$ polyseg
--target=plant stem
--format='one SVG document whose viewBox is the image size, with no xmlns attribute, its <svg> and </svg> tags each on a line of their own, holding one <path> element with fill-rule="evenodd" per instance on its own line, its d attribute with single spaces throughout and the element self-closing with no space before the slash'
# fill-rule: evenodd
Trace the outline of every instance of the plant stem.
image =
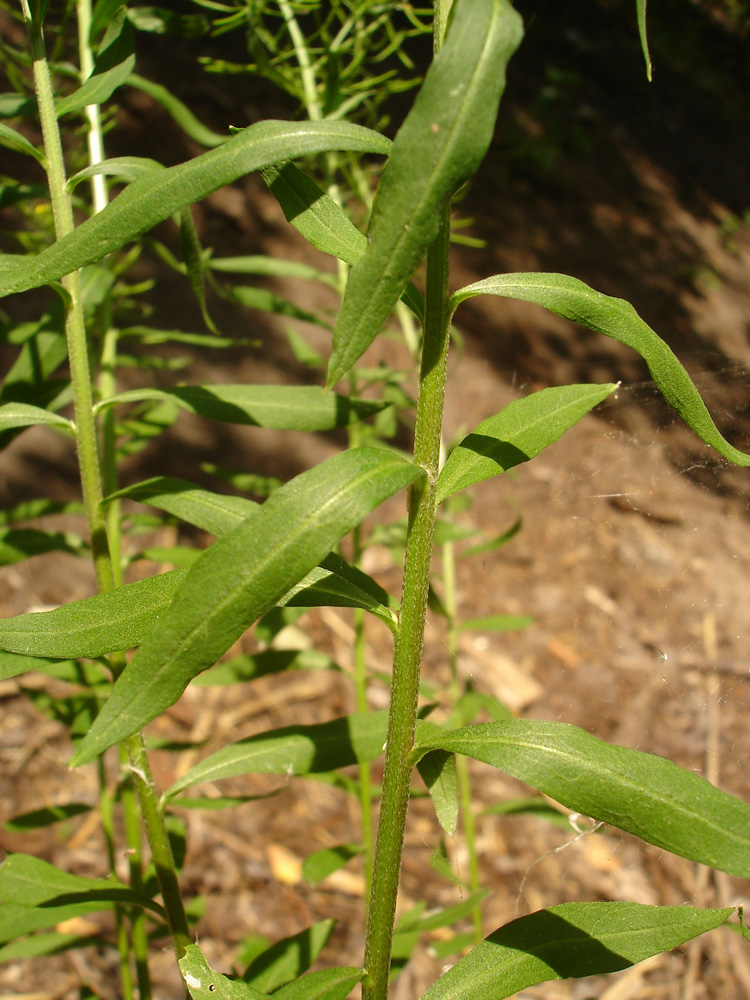
<svg viewBox="0 0 750 1000">
<path fill-rule="evenodd" d="M 116 876 L 115 835 L 113 809 L 114 791 L 107 787 L 104 760 L 101 756 L 98 761 L 98 773 L 100 793 L 99 798 L 101 822 L 105 840 L 110 872 Z M 119 960 L 120 980 L 123 1000 L 133 1000 L 133 987 L 130 960 L 130 943 L 123 908 L 119 906 L 114 907 L 117 949 Z"/>
<path fill-rule="evenodd" d="M 367 973 L 362 992 L 363 1000 L 383 1000 L 387 996 L 394 920 L 412 769 L 411 753 L 413 749 L 436 506 L 436 486 L 439 464 L 442 417 L 449 338 L 449 319 L 447 313 L 448 281 L 449 206 L 444 206 L 439 234 L 427 253 L 426 306 L 413 461 L 425 470 L 425 478 L 410 490 L 400 625 L 395 642 L 391 698 L 383 784 L 367 925 L 364 962 Z"/>
</svg>

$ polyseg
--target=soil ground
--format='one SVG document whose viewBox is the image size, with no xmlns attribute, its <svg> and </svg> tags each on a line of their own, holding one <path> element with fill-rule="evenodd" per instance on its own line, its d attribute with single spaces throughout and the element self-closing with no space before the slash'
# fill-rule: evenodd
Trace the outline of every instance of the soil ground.
<svg viewBox="0 0 750 1000">
<path fill-rule="evenodd" d="M 658 397 L 636 355 L 534 307 L 487 298 L 474 300 L 456 318 L 466 346 L 452 359 L 446 410 L 447 438 L 472 427 L 524 391 L 575 381 L 622 381 L 618 394 L 530 464 L 477 488 L 461 522 L 494 535 L 522 516 L 522 529 L 507 547 L 458 564 L 460 615 L 473 618 L 501 612 L 532 615 L 533 625 L 513 633 L 465 632 L 459 666 L 473 684 L 522 716 L 570 722 L 612 742 L 662 754 L 748 800 L 750 513 L 747 473 L 727 467 L 686 430 Z M 622 32 L 623 9 L 616 4 L 571 4 L 570 24 L 561 34 L 554 4 L 527 10 L 527 40 L 512 69 L 497 140 L 460 210 L 487 248 L 455 248 L 455 287 L 502 270 L 550 270 L 574 274 L 602 291 L 627 298 L 681 356 L 723 432 L 740 448 L 750 448 L 750 231 L 740 218 L 749 204 L 747 168 L 750 156 L 747 45 L 674 2 L 653 16 L 654 84 L 644 84 L 637 40 Z M 359 839 L 356 805 L 343 792 L 319 783 L 256 777 L 221 783 L 221 794 L 280 793 L 232 811 L 186 813 L 188 852 L 183 877 L 186 896 L 205 895 L 207 908 L 196 929 L 211 964 L 230 972 L 242 939 L 253 933 L 280 939 L 329 916 L 339 920 L 321 964 L 361 963 L 363 877 L 356 861 L 315 888 L 301 880 L 300 862 L 315 849 Z M 486 930 L 539 907 L 570 900 L 629 899 L 647 903 L 750 904 L 750 883 L 716 874 L 609 829 L 584 834 L 529 815 L 499 816 L 486 809 L 528 791 L 496 771 L 473 764 Z M 227 742 L 282 725 L 325 720 L 353 709 L 353 691 L 345 677 L 306 672 L 257 681 L 243 690 L 192 688 L 150 731 L 203 745 L 186 755 L 154 754 L 155 779 L 163 788 L 195 761 Z M 547 1000 L 750 998 L 750 960 L 740 938 L 722 929 L 681 950 L 606 979 L 546 984 L 522 994 Z M 287 478 L 340 447 L 337 435 L 311 439 L 180 418 L 171 432 L 125 466 L 126 483 L 159 473 L 200 479 L 201 461 Z M 14 681 L 2 682 L 1 787 L 5 817 L 57 802 L 97 799 L 94 771 L 67 772 L 70 747 L 63 726 L 40 715 Z M 270 252 L 326 266 L 287 226 L 276 204 L 255 177 L 209 198 L 196 214 L 204 241 L 222 254 Z M 207 352 L 188 372 L 190 382 L 309 380 L 269 318 L 210 302 L 218 326 L 260 344 L 232 354 Z M 107 1000 L 118 995 L 111 951 L 90 950 L 0 967 L 0 995 L 73 999 L 82 979 Z M 2 455 L 2 505 L 40 495 L 75 497 L 74 456 L 65 442 L 44 430 L 23 433 Z M 75 557 L 56 555 L 7 566 L 0 577 L 0 612 L 6 616 L 84 596 L 93 591 L 90 571 Z M 429 866 L 443 839 L 428 801 L 417 800 L 411 812 L 404 859 L 401 909 L 422 898 L 430 907 L 458 902 L 463 892 Z M 101 830 L 86 817 L 63 827 L 22 836 L 0 832 L 2 848 L 32 852 L 80 874 L 102 874 Z M 183 74 L 175 90 L 216 128 L 289 113 L 264 96 L 261 115 L 251 81 L 229 94 L 214 79 Z M 121 150 L 175 162 L 194 152 L 139 92 L 128 91 L 122 102 Z M 348 668 L 352 658 L 352 615 L 329 609 L 309 613 L 289 635 L 290 643 L 315 643 Z M 152 325 L 199 329 L 194 308 L 177 277 L 153 264 L 160 286 Z M 443 965 L 426 943 L 393 986 L 396 1000 L 420 997 Z M 427 623 L 425 678 L 444 683 L 448 675 L 446 638 L 440 618 Z M 155 994 L 164 1000 L 182 996 L 167 950 L 154 955 Z M 385 548 L 369 548 L 367 568 L 397 593 L 399 573 Z M 302 306 L 334 305 L 311 285 L 277 282 L 273 287 Z M 389 636 L 374 623 L 367 632 L 369 666 L 388 670 Z M 172 83 L 157 48 L 144 45 L 142 72 Z M 452 866 L 466 875 L 467 860 L 460 833 L 443 843 Z M 383 340 L 371 355 L 404 362 L 397 345 Z M 313 345 L 325 352 L 327 334 L 304 327 Z M 383 705 L 385 688 L 374 685 L 373 705 Z M 395 501 L 385 509 L 389 519 L 404 513 Z"/>
</svg>

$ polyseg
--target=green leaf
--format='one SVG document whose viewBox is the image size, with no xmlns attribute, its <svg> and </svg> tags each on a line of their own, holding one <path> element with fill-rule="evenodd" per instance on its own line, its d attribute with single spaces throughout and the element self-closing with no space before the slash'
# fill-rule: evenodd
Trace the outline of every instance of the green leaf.
<svg viewBox="0 0 750 1000">
<path fill-rule="evenodd" d="M 22 291 L 56 280 L 86 264 L 96 262 L 184 208 L 243 175 L 283 159 L 331 150 L 348 150 L 386 154 L 391 146 L 388 139 L 366 128 L 342 122 L 295 122 L 265 121 L 249 126 L 222 145 L 185 163 L 146 175 L 133 182 L 103 210 L 85 221 L 70 234 L 37 255 L 3 255 L 0 259 L 0 296 Z"/>
<path fill-rule="evenodd" d="M 525 628 L 534 623 L 533 617 L 525 615 L 511 615 L 497 614 L 484 617 L 465 620 L 458 625 L 458 629 L 462 631 L 469 630 L 496 631 L 513 631 Z"/>
<path fill-rule="evenodd" d="M 353 858 L 362 854 L 363 850 L 362 846 L 358 844 L 342 844 L 334 847 L 322 849 L 308 856 L 303 863 L 302 870 L 303 878 L 312 885 L 316 885 L 334 872 L 340 870 Z"/>
<path fill-rule="evenodd" d="M 36 556 L 54 552 L 62 552 L 78 556 L 85 554 L 88 550 L 80 537 L 72 533 L 50 532 L 32 528 L 0 528 L 0 566 L 9 565 Z"/>
<path fill-rule="evenodd" d="M 164 916 L 164 909 L 152 900 L 113 879 L 99 879 L 76 876 L 63 871 L 40 859 L 26 854 L 9 854 L 0 867 L 0 902 L 32 907 L 49 905 L 58 906 L 74 903 L 100 902 L 106 904 L 113 902 L 136 905 Z"/>
<path fill-rule="evenodd" d="M 161 170 L 165 169 L 162 164 L 155 160 L 149 158 L 133 156 L 122 156 L 108 159 L 86 167 L 79 171 L 68 180 L 67 184 L 68 190 L 72 192 L 82 181 L 97 175 L 113 176 L 126 183 L 130 183 L 143 176 L 151 173 L 156 170 Z"/>
<path fill-rule="evenodd" d="M 39 407 L 19 402 L 8 402 L 0 406 L 0 431 L 15 428 L 27 427 L 40 424 L 65 428 L 71 431 L 75 431 L 75 424 L 70 420 L 60 415 Z"/>
<path fill-rule="evenodd" d="M 225 685 L 253 680 L 259 677 L 295 670 L 323 669 L 332 670 L 339 669 L 329 657 L 316 650 L 290 650 L 268 649 L 252 655 L 242 654 L 219 664 L 200 674 L 192 682 L 200 686 Z"/>
<path fill-rule="evenodd" d="M 53 806 L 36 810 L 15 816 L 3 823 L 3 829 L 12 832 L 22 832 L 42 828 L 72 817 L 91 811 L 92 807 L 85 803 L 75 803 Z"/>
<path fill-rule="evenodd" d="M 285 774 L 291 776 L 327 772 L 357 763 L 364 763 L 377 759 L 382 752 L 387 732 L 387 711 L 380 711 L 350 715 L 324 723 L 287 727 L 259 734 L 222 748 L 188 771 L 164 793 L 164 799 L 168 801 L 184 790 L 199 783 L 248 774 Z"/>
<path fill-rule="evenodd" d="M 279 789 L 263 795 L 247 796 L 226 796 L 213 798 L 203 797 L 178 797 L 170 802 L 170 807 L 177 807 L 191 809 L 197 809 L 209 811 L 216 811 L 240 806 L 275 796 Z"/>
<path fill-rule="evenodd" d="M 182 256 L 189 283 L 198 302 L 202 317 L 207 328 L 212 333 L 218 336 L 219 332 L 208 312 L 205 292 L 205 280 L 206 266 L 205 257 L 198 233 L 195 225 L 190 207 L 180 210 L 179 217 L 180 240 Z"/>
<path fill-rule="evenodd" d="M 79 110 L 88 105 L 102 104 L 111 96 L 114 91 L 126 81 L 135 65 L 134 45 L 132 28 L 127 18 L 126 7 L 122 6 L 117 12 L 109 25 L 95 61 L 91 74 L 79 89 L 67 97 L 56 101 L 56 110 L 58 117 L 71 112 Z"/>
<path fill-rule="evenodd" d="M 441 748 L 479 759 L 526 783 L 580 814 L 611 824 L 678 855 L 745 878 L 750 877 L 750 805 L 714 787 L 706 779 L 663 758 L 651 754 L 609 744 L 574 726 L 558 723 L 514 719 L 447 731 L 425 722 L 418 723 L 416 742 L 417 752 Z"/>
<path fill-rule="evenodd" d="M 82 916 L 94 912 L 104 911 L 113 907 L 114 903 L 95 901 L 89 901 L 57 906 L 48 905 L 38 906 L 27 906 L 5 902 L 0 905 L 0 943 L 11 941 L 23 935 L 55 926 L 74 917 Z"/>
<path fill-rule="evenodd" d="M 501 1000 L 538 983 L 557 979 L 578 978 L 618 971 L 654 955 L 677 947 L 694 937 L 724 924 L 732 909 L 700 909 L 686 906 L 658 907 L 626 902 L 594 902 L 590 903 L 568 903 L 542 910 L 508 923 L 487 938 L 454 966 L 423 995 L 424 1000 Z"/>
<path fill-rule="evenodd" d="M 73 602 L 48 612 L 36 612 L 0 620 L 0 648 L 26 656 L 68 658 L 86 657 L 95 658 L 111 652 L 128 649 L 139 644 L 159 617 L 166 612 L 180 583 L 186 576 L 185 571 L 173 571 L 126 585 L 108 593 Z"/>
<path fill-rule="evenodd" d="M 228 385 L 185 386 L 166 389 L 137 389 L 124 392 L 101 401 L 96 408 L 97 412 L 114 405 L 157 399 L 171 399 L 184 409 L 207 418 L 230 423 L 277 429 L 318 432 L 348 425 L 379 412 L 389 404 L 376 400 L 368 400 L 334 394 L 314 386 L 249 385 Z"/>
<path fill-rule="evenodd" d="M 638 28 L 641 44 L 647 70 L 647 77 L 650 83 L 652 79 L 652 64 L 649 50 L 646 20 L 647 0 L 636 0 L 636 5 Z"/>
<path fill-rule="evenodd" d="M 211 148 L 222 145 L 229 140 L 230 136 L 216 133 L 202 124 L 193 114 L 187 106 L 177 98 L 165 87 L 148 80 L 135 73 L 131 73 L 126 83 L 136 88 L 147 94 L 159 103 L 170 115 L 188 136 L 204 146 Z"/>
<path fill-rule="evenodd" d="M 304 976 L 282 987 L 273 994 L 274 1000 L 345 1000 L 357 984 L 362 981 L 365 975 L 364 971 L 353 967 L 335 967 L 318 971 Z"/>
<path fill-rule="evenodd" d="M 263 255 L 249 255 L 249 256 L 218 258 L 212 257 L 208 259 L 207 266 L 210 270 L 225 273 L 266 275 L 275 277 L 310 280 L 338 287 L 338 282 L 335 276 L 300 262 L 281 259 Z"/>
<path fill-rule="evenodd" d="M 27 138 L 5 123 L 0 122 L 0 144 L 6 147 L 33 157 L 44 167 L 45 162 L 45 157 L 43 152 L 35 147 Z"/>
<path fill-rule="evenodd" d="M 617 389 L 617 384 L 610 383 L 601 385 L 574 385 L 547 388 L 512 402 L 497 414 L 481 422 L 450 454 L 439 476 L 437 494 L 438 504 L 460 490 L 500 474 L 534 457 L 557 440 L 595 406 Z"/>
<path fill-rule="evenodd" d="M 299 933 L 276 942 L 254 959 L 245 971 L 242 979 L 263 993 L 274 993 L 277 989 L 302 975 L 311 966 L 327 943 L 336 925 L 336 920 L 328 919 L 317 923 Z"/>
<path fill-rule="evenodd" d="M 62 661 L 32 656 L 24 656 L 14 653 L 0 652 L 0 679 L 5 680 L 30 672 L 45 672 L 45 668 L 51 665 L 56 665 L 60 663 L 70 663 L 74 666 L 73 661 Z"/>
<path fill-rule="evenodd" d="M 485 154 L 493 134 L 500 99 L 504 89 L 506 65 L 521 40 L 522 20 L 507 0 L 456 0 L 446 41 L 432 63 L 410 113 L 397 134 L 374 201 L 365 253 L 351 271 L 334 333 L 333 352 L 329 365 L 328 386 L 332 386 L 349 371 L 377 334 L 437 234 L 441 208 L 463 182 L 472 176 Z"/>
<path fill-rule="evenodd" d="M 58 954 L 64 951 L 91 946 L 106 947 L 108 943 L 105 939 L 97 935 L 82 936 L 75 933 L 50 932 L 43 934 L 38 934 L 19 940 L 0 948 L 0 964 L 27 958 L 34 958 L 49 955 Z"/>
<path fill-rule="evenodd" d="M 455 755 L 442 750 L 438 750 L 427 754 L 418 761 L 417 768 L 430 793 L 440 825 L 449 836 L 454 836 L 458 820 L 458 793 Z"/>
<path fill-rule="evenodd" d="M 333 549 L 336 543 L 384 500 L 414 482 L 422 471 L 393 453 L 373 448 L 360 448 L 341 453 L 296 477 L 273 493 L 260 509 L 202 553 L 180 588 L 169 611 L 142 644 L 117 681 L 112 694 L 75 757 L 80 764 L 139 729 L 178 699 L 192 677 L 213 664 L 242 633 Z"/>
<path fill-rule="evenodd" d="M 247 983 L 230 979 L 210 968 L 197 945 L 186 945 L 185 954 L 178 961 L 179 968 L 192 1000 L 264 1000 L 264 996 Z"/>
<path fill-rule="evenodd" d="M 449 303 L 454 311 L 458 304 L 475 295 L 489 294 L 536 303 L 569 320 L 612 338 L 634 349 L 644 358 L 654 381 L 668 403 L 680 414 L 687 425 L 723 456 L 739 466 L 750 467 L 750 457 L 727 442 L 717 429 L 689 375 L 668 346 L 638 315 L 632 305 L 625 300 L 607 296 L 596 291 L 577 279 L 562 274 L 529 272 L 494 276 L 466 287 L 454 293 Z"/>
</svg>

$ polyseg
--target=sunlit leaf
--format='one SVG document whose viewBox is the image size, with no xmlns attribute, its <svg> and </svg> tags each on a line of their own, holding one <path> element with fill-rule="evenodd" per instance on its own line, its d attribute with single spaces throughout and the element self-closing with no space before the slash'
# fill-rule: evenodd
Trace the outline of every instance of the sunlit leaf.
<svg viewBox="0 0 750 1000">
<path fill-rule="evenodd" d="M 327 943 L 336 925 L 336 920 L 328 919 L 319 922 L 297 934 L 276 942 L 254 959 L 243 974 L 243 980 L 258 990 L 265 993 L 274 993 L 279 988 L 300 976 L 309 969 Z"/>
<path fill-rule="evenodd" d="M 341 844 L 334 847 L 326 848 L 309 855 L 305 860 L 302 867 L 302 874 L 305 880 L 314 886 L 322 881 L 334 872 L 340 870 L 352 859 L 362 854 L 363 850 L 362 846 L 358 844 Z"/>
<path fill-rule="evenodd" d="M 264 996 L 248 984 L 241 981 L 232 980 L 210 968 L 197 945 L 190 944 L 186 947 L 184 956 L 178 960 L 178 965 L 189 994 L 193 1000 L 264 1000 Z"/>
<path fill-rule="evenodd" d="M 101 104 L 108 100 L 114 91 L 126 81 L 135 65 L 134 45 L 132 29 L 126 15 L 126 9 L 123 5 L 115 14 L 108 27 L 96 58 L 92 73 L 78 90 L 56 102 L 56 110 L 58 117 L 73 111 L 77 111 L 88 105 Z"/>
<path fill-rule="evenodd" d="M 274 1000 L 345 1000 L 357 984 L 362 981 L 365 975 L 364 971 L 353 967 L 335 967 L 318 971 L 304 976 L 282 987 L 273 994 Z"/>
<path fill-rule="evenodd" d="M 82 935 L 72 932 L 48 932 L 50 933 L 37 934 L 15 941 L 0 948 L 0 964 L 49 955 L 59 954 L 68 950 L 89 947 L 106 947 L 107 943 L 106 939 L 97 935 Z"/>
<path fill-rule="evenodd" d="M 18 402 L 8 402 L 0 406 L 0 430 L 4 430 L 31 426 L 40 424 L 64 428 L 71 431 L 75 431 L 75 425 L 72 421 L 58 414 L 39 407 Z"/>
</svg>

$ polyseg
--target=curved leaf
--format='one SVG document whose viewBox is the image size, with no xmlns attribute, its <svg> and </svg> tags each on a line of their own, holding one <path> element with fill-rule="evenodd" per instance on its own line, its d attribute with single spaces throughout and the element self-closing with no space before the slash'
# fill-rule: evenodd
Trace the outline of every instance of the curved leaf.
<svg viewBox="0 0 750 1000">
<path fill-rule="evenodd" d="M 535 912 L 506 924 L 487 938 L 454 966 L 423 995 L 423 1000 L 501 1000 L 536 984 L 558 979 L 577 978 L 619 971 L 656 954 L 676 948 L 692 938 L 720 926 L 732 914 L 732 909 L 702 909 L 684 906 L 658 907 L 626 902 L 593 902 L 589 903 L 568 903 Z"/>
<path fill-rule="evenodd" d="M 132 72 L 125 83 L 141 90 L 160 103 L 187 135 L 202 145 L 211 148 L 222 145 L 231 138 L 228 134 L 224 135 L 214 132 L 202 124 L 193 114 L 191 110 L 165 87 Z"/>
<path fill-rule="evenodd" d="M 250 984 L 258 990 L 269 994 L 298 977 L 311 966 L 327 943 L 336 925 L 336 920 L 326 918 L 294 935 L 277 941 L 254 958 L 243 974 L 243 981 Z"/>
<path fill-rule="evenodd" d="M 230 423 L 285 430 L 322 431 L 348 425 L 383 410 L 390 404 L 377 400 L 367 400 L 330 393 L 317 386 L 256 385 L 232 384 L 226 385 L 186 386 L 163 389 L 133 389 L 102 400 L 97 406 L 97 411 L 115 405 L 153 399 L 172 399 L 182 408 L 206 418 Z"/>
<path fill-rule="evenodd" d="M 636 0 L 637 20 L 640 40 L 647 71 L 647 77 L 650 82 L 652 79 L 652 64 L 649 49 L 647 33 L 646 16 L 647 0 Z"/>
<path fill-rule="evenodd" d="M 0 405 L 0 431 L 37 425 L 46 425 L 64 428 L 75 432 L 75 426 L 74 422 L 58 414 L 39 407 L 19 402 L 11 402 Z"/>
<path fill-rule="evenodd" d="M 88 219 L 73 232 L 37 255 L 0 255 L 0 295 L 23 291 L 58 279 L 82 266 L 99 260 L 189 205 L 242 176 L 278 161 L 313 153 L 331 150 L 349 150 L 385 154 L 390 148 L 390 141 L 374 131 L 352 124 L 331 121 L 307 122 L 264 121 L 246 128 L 218 147 L 182 164 L 146 175 L 133 182 L 102 211 Z"/>
<path fill-rule="evenodd" d="M 350 715 L 324 723 L 287 727 L 259 734 L 222 748 L 188 771 L 163 794 L 167 801 L 186 789 L 199 783 L 248 774 L 285 774 L 290 776 L 329 772 L 338 768 L 377 759 L 382 752 L 387 733 L 387 710 Z"/>
<path fill-rule="evenodd" d="M 668 403 L 680 414 L 687 425 L 724 457 L 739 466 L 750 467 L 750 457 L 727 442 L 717 429 L 689 375 L 666 343 L 642 320 L 629 302 L 597 292 L 578 279 L 562 274 L 529 272 L 493 276 L 460 289 L 451 296 L 449 307 L 453 312 L 462 301 L 480 294 L 489 294 L 536 303 L 569 320 L 610 337 L 636 350 L 645 360 L 654 381 Z"/>
<path fill-rule="evenodd" d="M 574 385 L 548 388 L 513 401 L 497 414 L 481 422 L 450 454 L 438 478 L 437 502 L 441 503 L 449 496 L 467 487 L 500 474 L 534 457 L 557 440 L 595 406 L 616 390 L 617 384 L 612 383 L 599 385 Z"/>
<path fill-rule="evenodd" d="M 44 152 L 38 149 L 23 135 L 16 130 L 4 123 L 0 121 L 0 145 L 4 146 L 33 157 L 44 167 L 45 161 Z"/>
<path fill-rule="evenodd" d="M 332 386 L 348 371 L 373 340 L 438 232 L 441 206 L 452 196 L 460 184 L 473 175 L 485 154 L 493 134 L 500 98 L 504 89 L 506 65 L 521 40 L 522 20 L 507 0 L 456 0 L 446 41 L 432 63 L 410 113 L 395 138 L 392 151 L 375 197 L 365 253 L 352 269 L 334 333 L 334 347 L 329 367 L 328 386 Z"/>
<path fill-rule="evenodd" d="M 510 720 L 447 731 L 427 722 L 418 723 L 415 748 L 418 753 L 440 748 L 483 761 L 528 784 L 573 810 L 613 825 L 680 856 L 745 878 L 750 877 L 750 804 L 720 790 L 695 773 L 655 755 L 610 744 L 577 727 L 568 724 L 525 720 Z"/>
<path fill-rule="evenodd" d="M 92 73 L 78 90 L 56 102 L 56 112 L 59 117 L 67 113 L 80 110 L 87 105 L 101 104 L 108 100 L 114 91 L 127 80 L 135 64 L 133 33 L 124 4 L 115 14 L 108 27 L 96 58 Z"/>
<path fill-rule="evenodd" d="M 114 691 L 75 756 L 80 764 L 136 731 L 177 700 L 193 676 L 214 663 L 242 633 L 320 561 L 345 534 L 385 499 L 411 484 L 422 471 L 395 454 L 372 448 L 360 448 L 336 455 L 277 489 L 257 512 L 202 553 L 190 571 L 159 627 L 151 632 L 115 684 Z"/>
</svg>

